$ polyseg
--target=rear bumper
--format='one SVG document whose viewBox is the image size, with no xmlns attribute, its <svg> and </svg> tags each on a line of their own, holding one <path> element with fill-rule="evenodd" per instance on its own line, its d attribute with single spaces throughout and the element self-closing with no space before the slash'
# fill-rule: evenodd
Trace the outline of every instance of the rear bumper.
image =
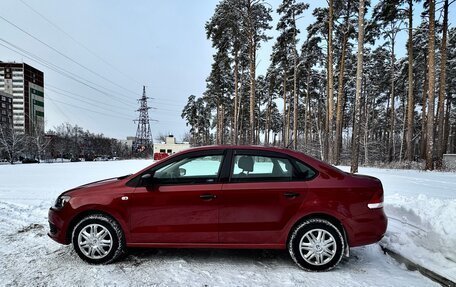
<svg viewBox="0 0 456 287">
<path fill-rule="evenodd" d="M 386 232 L 388 222 L 386 214 L 384 212 L 383 208 L 379 208 L 381 209 L 374 210 L 362 216 L 355 218 L 349 220 L 348 224 L 345 225 L 348 237 L 349 246 L 352 247 L 360 246 L 375 243 L 381 240 Z"/>
<path fill-rule="evenodd" d="M 59 243 L 64 244 L 66 245 L 70 243 L 66 235 L 66 231 L 67 227 L 65 223 L 67 222 L 62 219 L 62 218 L 57 210 L 50 208 L 48 213 L 49 229 L 48 236 L 55 241 Z"/>
</svg>

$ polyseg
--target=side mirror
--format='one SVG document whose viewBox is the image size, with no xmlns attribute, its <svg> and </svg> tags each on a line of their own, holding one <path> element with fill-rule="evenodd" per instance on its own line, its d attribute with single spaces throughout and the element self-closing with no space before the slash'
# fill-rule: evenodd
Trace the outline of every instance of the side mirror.
<svg viewBox="0 0 456 287">
<path fill-rule="evenodd" d="M 151 185 L 153 181 L 153 177 L 152 174 L 148 173 L 144 174 L 140 177 L 140 186 L 147 186 Z"/>
<path fill-rule="evenodd" d="M 186 169 L 182 168 L 179 168 L 179 176 L 181 177 L 186 175 Z"/>
</svg>

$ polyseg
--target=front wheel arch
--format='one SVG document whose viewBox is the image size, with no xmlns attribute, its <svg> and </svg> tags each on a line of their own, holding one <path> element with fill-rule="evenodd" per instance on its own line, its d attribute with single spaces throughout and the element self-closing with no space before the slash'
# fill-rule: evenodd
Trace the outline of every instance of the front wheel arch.
<svg viewBox="0 0 456 287">
<path fill-rule="evenodd" d="M 72 243 L 75 251 L 81 259 L 91 264 L 107 264 L 117 260 L 125 253 L 125 239 L 123 230 L 119 223 L 112 217 L 104 214 L 94 213 L 81 218 L 79 222 L 77 222 L 72 232 Z"/>
<path fill-rule="evenodd" d="M 72 237 L 74 229 L 79 222 L 84 218 L 91 215 L 102 215 L 108 217 L 113 220 L 121 227 L 123 226 L 122 225 L 115 217 L 108 213 L 104 211 L 93 209 L 89 209 L 91 210 L 86 210 L 76 215 L 70 222 L 67 229 L 66 236 L 66 242 L 70 245 L 72 241 Z M 122 230 L 124 234 L 124 238 L 125 238 L 126 234 L 125 230 L 122 228 Z"/>
</svg>

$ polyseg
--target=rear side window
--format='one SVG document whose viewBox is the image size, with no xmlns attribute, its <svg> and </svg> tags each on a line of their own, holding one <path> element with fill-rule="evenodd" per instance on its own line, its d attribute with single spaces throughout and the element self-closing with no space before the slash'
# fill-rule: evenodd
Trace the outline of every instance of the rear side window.
<svg viewBox="0 0 456 287">
<path fill-rule="evenodd" d="M 305 164 L 299 161 L 295 161 L 295 163 L 298 169 L 300 176 L 299 176 L 300 178 L 305 180 L 309 180 L 315 177 L 317 172 Z"/>
<path fill-rule="evenodd" d="M 296 173 L 292 164 L 289 159 L 285 158 L 250 155 L 236 155 L 234 158 L 234 162 L 231 175 L 231 182 L 243 182 L 286 181 L 290 181 L 294 179 Z"/>
</svg>

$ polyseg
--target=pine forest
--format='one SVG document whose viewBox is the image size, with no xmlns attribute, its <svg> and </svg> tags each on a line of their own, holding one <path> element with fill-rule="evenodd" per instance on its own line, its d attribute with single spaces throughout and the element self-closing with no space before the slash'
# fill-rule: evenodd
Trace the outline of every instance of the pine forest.
<svg viewBox="0 0 456 287">
<path fill-rule="evenodd" d="M 351 165 L 351 171 L 356 172 L 359 165 L 393 165 L 403 167 L 417 167 L 428 170 L 441 169 L 444 153 L 456 153 L 456 28 L 451 26 L 449 12 L 454 1 L 384 0 L 377 1 L 359 0 L 323 0 L 321 6 L 309 12 L 309 4 L 295 0 L 283 0 L 277 8 L 262 0 L 221 0 L 205 26 L 206 34 L 214 49 L 213 62 L 206 83 L 206 91 L 201 95 L 190 95 L 182 113 L 190 130 L 190 141 L 193 146 L 212 144 L 265 145 L 295 149 L 336 165 Z M 272 41 L 273 47 L 269 60 L 267 71 L 261 75 L 257 70 L 259 50 L 266 41 Z M 306 27 L 299 26 L 301 17 L 312 17 L 312 23 Z M 273 9 L 280 16 L 274 28 L 272 24 Z M 400 35 L 406 39 L 406 47 L 397 47 Z M 400 48 L 405 51 L 405 57 L 397 53 Z M 274 30 L 276 37 L 270 37 Z"/>
</svg>

